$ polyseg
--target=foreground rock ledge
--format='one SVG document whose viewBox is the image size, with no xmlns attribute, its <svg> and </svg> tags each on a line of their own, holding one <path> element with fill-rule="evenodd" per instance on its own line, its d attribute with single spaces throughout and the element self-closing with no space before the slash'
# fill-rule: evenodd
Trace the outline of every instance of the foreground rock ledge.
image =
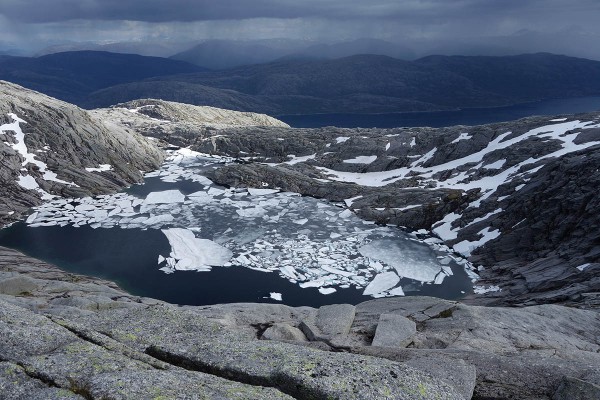
<svg viewBox="0 0 600 400">
<path fill-rule="evenodd" d="M 268 304 L 233 304 L 197 307 L 179 306 L 127 294 L 110 282 L 68 273 L 9 249 L 0 249 L 0 398 L 21 399 L 39 398 L 134 399 L 138 398 L 301 399 L 325 398 L 348 399 L 464 399 L 517 398 L 522 399 L 585 398 L 586 393 L 596 393 L 600 384 L 600 318 L 597 312 L 549 305 L 517 309 L 477 307 L 433 298 L 415 297 L 373 300 L 355 306 L 328 306 L 318 309 Z M 417 330 L 402 330 L 396 342 L 385 323 L 404 318 L 413 322 Z M 385 334 L 384 346 L 372 346 L 373 338 Z M 325 321 L 332 316 L 338 320 Z"/>
</svg>

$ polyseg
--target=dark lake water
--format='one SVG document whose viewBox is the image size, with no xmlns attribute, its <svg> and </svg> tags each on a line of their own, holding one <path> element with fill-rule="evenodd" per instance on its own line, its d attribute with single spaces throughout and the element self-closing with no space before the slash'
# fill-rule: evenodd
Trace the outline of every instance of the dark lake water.
<svg viewBox="0 0 600 400">
<path fill-rule="evenodd" d="M 168 275 L 158 269 L 156 261 L 157 254 L 169 252 L 170 245 L 160 230 L 108 229 L 93 229 L 89 227 L 41 227 L 31 228 L 21 222 L 7 229 L 0 230 L 0 245 L 19 250 L 34 257 L 59 266 L 65 271 L 103 278 L 116 282 L 121 288 L 135 295 L 155 298 L 177 304 L 200 305 L 240 302 L 277 302 L 269 298 L 269 292 L 283 293 L 283 303 L 292 306 L 309 306 L 318 307 L 325 304 L 346 303 L 354 304 L 371 299 L 355 288 L 338 289 L 335 293 L 323 295 L 315 288 L 301 288 L 276 274 L 260 272 L 238 266 L 213 268 L 210 272 L 180 271 Z M 413 283 L 415 291 L 411 293 L 409 280 L 404 280 L 404 289 L 407 295 L 427 295 L 454 300 L 461 297 L 460 290 L 470 292 L 472 288 L 464 270 L 454 266 L 454 275 L 446 278 L 443 285 L 428 284 L 424 287 Z"/>
<path fill-rule="evenodd" d="M 504 107 L 490 108 L 477 108 L 452 111 L 400 113 L 368 114 L 325 114 L 303 115 L 285 115 L 276 117 L 295 128 L 315 128 L 329 126 L 352 128 L 358 127 L 367 128 L 420 127 L 418 126 L 441 127 L 459 125 L 476 125 L 514 120 L 535 115 L 552 115 L 591 112 L 600 110 L 600 95 L 590 97 L 547 100 Z"/>
<path fill-rule="evenodd" d="M 381 273 L 396 269 L 401 277 L 398 283 L 406 295 L 427 295 L 450 299 L 457 299 L 472 291 L 472 283 L 463 266 L 449 258 L 448 254 L 410 238 L 396 228 L 368 224 L 353 215 L 341 217 L 342 208 L 316 199 L 283 193 L 257 195 L 241 190 L 217 187 L 200 174 L 207 168 L 212 168 L 211 161 L 196 162 L 192 158 L 168 163 L 154 176 L 147 178 L 145 185 L 136 185 L 120 194 L 70 201 L 59 199 L 37 209 L 37 217 L 28 223 L 22 222 L 0 230 L 0 246 L 13 248 L 72 272 L 112 280 L 131 294 L 155 298 L 178 304 L 199 305 L 238 302 L 274 302 L 270 293 L 281 293 L 284 304 L 295 306 L 318 306 L 335 303 L 358 303 L 373 298 L 363 294 L 366 285 Z M 257 262 L 243 265 L 235 262 L 213 267 L 210 271 L 164 270 L 157 262 L 160 256 L 168 257 L 176 249 L 163 231 L 172 229 L 193 230 L 196 237 L 217 243 L 232 251 L 233 259 L 244 254 Z M 360 254 L 360 247 L 370 243 L 380 243 L 379 249 L 406 259 L 393 268 L 375 266 Z M 156 204 L 144 204 L 154 193 L 178 193 L 182 199 L 170 198 Z M 321 293 L 318 287 L 302 286 L 323 279 L 328 282 L 320 288 L 336 288 L 332 294 Z M 443 267 L 450 271 L 438 285 L 431 281 Z M 352 273 L 350 278 L 334 277 L 325 268 Z M 158 216 L 171 218 L 165 222 L 143 222 Z M 298 277 L 286 276 L 286 265 Z M 429 271 L 426 279 L 419 278 L 420 271 Z"/>
</svg>

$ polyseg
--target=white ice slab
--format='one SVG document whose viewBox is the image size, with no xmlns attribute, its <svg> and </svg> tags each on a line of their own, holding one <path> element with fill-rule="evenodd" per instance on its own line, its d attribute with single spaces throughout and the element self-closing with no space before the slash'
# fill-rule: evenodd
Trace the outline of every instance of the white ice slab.
<svg viewBox="0 0 600 400">
<path fill-rule="evenodd" d="M 348 219 L 349 218 L 354 214 L 350 209 L 347 209 L 339 213 L 339 217 L 344 219 Z"/>
<path fill-rule="evenodd" d="M 388 292 L 391 296 L 405 296 L 405 294 L 402 287 L 400 286 L 399 286 L 393 289 Z"/>
<path fill-rule="evenodd" d="M 425 248 L 422 253 L 417 253 L 413 250 L 403 250 L 395 241 L 387 239 L 376 240 L 359 248 L 359 251 L 363 256 L 378 260 L 393 267 L 399 276 L 423 282 L 430 282 L 435 280 L 436 276 L 441 271 L 441 266 L 436 259 L 428 259 Z"/>
<path fill-rule="evenodd" d="M 386 291 L 396 286 L 400 281 L 400 279 L 396 273 L 392 272 L 383 272 L 385 273 L 378 274 L 369 284 L 364 290 L 363 295 L 371 295 L 378 294 L 382 292 Z"/>
<path fill-rule="evenodd" d="M 231 251 L 210 240 L 196 238 L 193 232 L 187 229 L 176 228 L 164 229 L 162 231 L 168 239 L 172 249 L 170 254 L 177 262 L 173 269 L 182 270 L 204 270 L 208 267 L 213 266 L 222 266 L 230 260 L 233 255 Z"/>
<path fill-rule="evenodd" d="M 337 291 L 336 290 L 336 289 L 331 287 L 328 287 L 324 288 L 319 288 L 318 290 L 321 294 L 326 295 L 331 294 Z"/>
<path fill-rule="evenodd" d="M 178 190 L 166 190 L 168 191 L 155 192 L 149 193 L 144 201 L 145 204 L 162 204 L 181 203 L 185 201 L 185 196 Z"/>
<path fill-rule="evenodd" d="M 278 301 L 282 301 L 282 294 L 280 293 L 275 292 L 271 292 L 270 294 L 270 298 L 273 300 Z"/>
</svg>

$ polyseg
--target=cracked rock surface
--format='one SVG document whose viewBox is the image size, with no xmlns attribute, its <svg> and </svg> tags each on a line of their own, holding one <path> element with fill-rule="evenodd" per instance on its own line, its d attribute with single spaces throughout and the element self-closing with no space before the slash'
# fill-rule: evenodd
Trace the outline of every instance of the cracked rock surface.
<svg viewBox="0 0 600 400">
<path fill-rule="evenodd" d="M 88 399 L 183 398 L 282 399 L 287 398 L 392 399 L 480 399 L 493 398 L 550 399 L 555 395 L 580 391 L 587 385 L 592 388 L 600 385 L 600 318 L 597 312 L 551 305 L 529 307 L 518 309 L 473 306 L 427 297 L 413 297 L 370 300 L 356 306 L 342 305 L 326 306 L 318 309 L 270 304 L 232 304 L 209 306 L 178 306 L 127 294 L 110 282 L 68 273 L 9 249 L 0 248 L 0 366 L 0 398 L 84 398 Z M 386 346 L 373 346 L 373 340 L 382 321 L 387 324 L 395 318 L 410 321 L 417 329 L 411 333 L 398 332 L 398 344 L 394 345 L 393 331 L 386 330 Z M 320 335 L 306 338 L 299 329 L 304 324 L 318 325 Z M 281 328 L 288 334 L 271 336 L 268 332 Z"/>
</svg>

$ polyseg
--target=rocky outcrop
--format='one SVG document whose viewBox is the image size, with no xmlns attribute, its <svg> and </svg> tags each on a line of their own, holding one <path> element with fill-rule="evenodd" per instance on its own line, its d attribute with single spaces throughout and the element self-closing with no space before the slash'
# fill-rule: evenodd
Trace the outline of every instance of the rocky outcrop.
<svg viewBox="0 0 600 400">
<path fill-rule="evenodd" d="M 171 145 L 186 147 L 196 141 L 214 136 L 219 129 L 235 127 L 271 127 L 290 128 L 287 124 L 264 114 L 234 111 L 205 106 L 198 106 L 152 99 L 142 99 L 116 105 L 110 108 L 91 110 L 91 114 L 102 120 L 111 121 L 132 129 L 146 136 L 159 139 Z"/>
<path fill-rule="evenodd" d="M 130 398 L 237 398 L 242 399 L 327 398 L 462 399 L 517 398 L 522 399 L 583 398 L 600 384 L 600 343 L 596 334 L 600 328 L 600 318 L 597 312 L 550 305 L 517 309 L 473 306 L 433 298 L 417 297 L 372 300 L 358 305 L 332 305 L 315 309 L 307 307 L 295 308 L 274 304 L 235 304 L 193 307 L 183 307 L 126 294 L 112 283 L 69 273 L 6 248 L 0 248 L 0 370 L 0 398 Z M 317 329 L 319 335 L 302 335 L 300 329 Z M 389 329 L 400 324 L 407 329 Z M 273 335 L 273 330 L 287 334 Z"/>
<path fill-rule="evenodd" d="M 159 167 L 164 155 L 152 142 L 135 132 L 108 120 L 101 120 L 82 109 L 10 83 L 1 81 L 0 86 L 0 191 L 0 224 L 16 220 L 30 206 L 40 204 L 42 198 L 54 196 L 77 197 L 113 192 L 142 180 L 142 172 Z"/>
</svg>

